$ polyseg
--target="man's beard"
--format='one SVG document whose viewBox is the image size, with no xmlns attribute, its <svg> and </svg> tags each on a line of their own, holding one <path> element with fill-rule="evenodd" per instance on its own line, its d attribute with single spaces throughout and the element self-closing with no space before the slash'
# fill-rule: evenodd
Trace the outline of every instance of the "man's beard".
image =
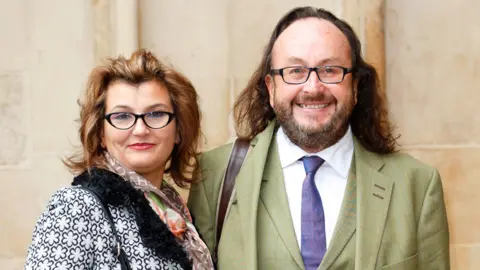
<svg viewBox="0 0 480 270">
<path fill-rule="evenodd" d="M 336 143 L 343 137 L 347 130 L 349 119 L 354 107 L 353 97 L 351 96 L 342 107 L 336 109 L 330 120 L 326 123 L 320 126 L 309 127 L 300 125 L 293 116 L 293 106 L 296 106 L 294 101 L 291 102 L 290 107 L 286 106 L 286 104 L 279 102 L 275 99 L 274 108 L 278 121 L 284 132 L 292 142 L 307 152 L 318 152 Z M 310 97 L 309 100 L 321 100 L 320 98 Z"/>
</svg>

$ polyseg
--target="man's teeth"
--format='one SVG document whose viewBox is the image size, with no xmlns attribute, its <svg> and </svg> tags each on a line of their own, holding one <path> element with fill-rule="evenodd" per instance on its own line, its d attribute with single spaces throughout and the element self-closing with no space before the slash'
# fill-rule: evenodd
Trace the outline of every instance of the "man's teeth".
<svg viewBox="0 0 480 270">
<path fill-rule="evenodd" d="M 300 104 L 298 105 L 302 108 L 313 109 L 319 109 L 324 108 L 328 106 L 328 104 L 318 104 L 312 105 L 314 104 L 309 105 L 305 104 Z"/>
</svg>

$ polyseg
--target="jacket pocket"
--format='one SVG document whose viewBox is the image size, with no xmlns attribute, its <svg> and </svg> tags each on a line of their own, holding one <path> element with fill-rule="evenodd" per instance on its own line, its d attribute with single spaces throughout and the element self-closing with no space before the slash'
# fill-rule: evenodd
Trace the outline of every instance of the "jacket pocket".
<svg viewBox="0 0 480 270">
<path fill-rule="evenodd" d="M 386 265 L 381 268 L 383 270 L 412 270 L 417 269 L 417 261 L 418 253 L 415 254 L 403 260 L 392 264 Z"/>
</svg>

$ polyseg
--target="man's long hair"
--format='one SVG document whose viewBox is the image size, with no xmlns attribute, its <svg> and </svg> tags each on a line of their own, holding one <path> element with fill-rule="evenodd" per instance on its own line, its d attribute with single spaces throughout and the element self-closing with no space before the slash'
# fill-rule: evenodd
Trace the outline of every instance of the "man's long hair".
<svg viewBox="0 0 480 270">
<path fill-rule="evenodd" d="M 271 71 L 271 64 L 272 50 L 275 42 L 280 35 L 289 25 L 298 20 L 312 17 L 326 20 L 332 23 L 341 30 L 348 40 L 351 50 L 352 67 L 354 68 L 353 80 L 358 82 L 357 93 L 357 102 L 349 120 L 353 133 L 363 146 L 370 151 L 382 154 L 395 152 L 396 140 L 392 133 L 392 127 L 388 118 L 387 100 L 385 94 L 380 88 L 377 72 L 374 67 L 365 62 L 361 55 L 361 45 L 357 36 L 349 24 L 324 9 L 318 9 L 310 7 L 300 7 L 292 10 L 288 13 L 278 22 L 264 51 L 263 59 L 249 81 L 248 85 L 240 94 L 234 106 L 234 113 L 237 135 L 242 138 L 251 139 L 264 130 L 270 121 L 276 117 L 274 111 L 269 102 L 269 93 L 264 79 Z"/>
</svg>

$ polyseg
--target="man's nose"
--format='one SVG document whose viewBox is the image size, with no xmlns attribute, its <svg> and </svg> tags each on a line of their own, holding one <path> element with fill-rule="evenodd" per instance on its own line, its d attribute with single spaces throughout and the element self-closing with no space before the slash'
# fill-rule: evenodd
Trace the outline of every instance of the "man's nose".
<svg viewBox="0 0 480 270">
<path fill-rule="evenodd" d="M 304 83 L 303 91 L 309 92 L 313 92 L 322 91 L 325 89 L 325 84 L 321 81 L 320 80 L 316 70 L 312 70 L 310 73 L 308 80 Z"/>
</svg>

